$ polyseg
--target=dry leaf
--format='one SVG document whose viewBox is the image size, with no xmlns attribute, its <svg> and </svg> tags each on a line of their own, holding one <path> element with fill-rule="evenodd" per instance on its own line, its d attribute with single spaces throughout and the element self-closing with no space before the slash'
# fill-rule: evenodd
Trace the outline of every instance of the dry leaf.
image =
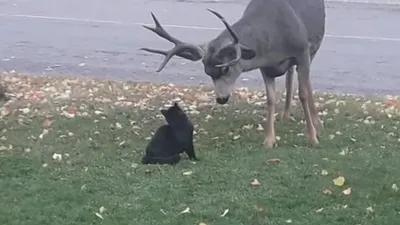
<svg viewBox="0 0 400 225">
<path fill-rule="evenodd" d="M 251 181 L 251 185 L 254 186 L 260 186 L 261 185 L 259 181 L 257 180 L 259 179 L 254 179 Z"/>
<path fill-rule="evenodd" d="M 392 184 L 392 189 L 393 191 L 398 192 L 399 190 L 399 189 L 396 183 Z"/>
<path fill-rule="evenodd" d="M 162 214 L 167 215 L 167 213 L 162 209 L 160 209 L 160 211 Z"/>
<path fill-rule="evenodd" d="M 190 213 L 190 209 L 188 206 L 187 208 L 180 212 L 179 214 Z"/>
<path fill-rule="evenodd" d="M 117 129 L 122 129 L 122 125 L 118 122 L 117 121 L 115 125 Z"/>
<path fill-rule="evenodd" d="M 183 175 L 190 175 L 194 172 L 190 171 L 185 171 L 187 172 L 183 172 Z"/>
<path fill-rule="evenodd" d="M 326 170 L 322 170 L 321 173 L 321 175 L 325 176 L 328 175 L 328 171 Z"/>
<path fill-rule="evenodd" d="M 281 159 L 277 158 L 270 158 L 272 159 L 268 159 L 267 162 L 270 163 L 280 163 L 281 161 Z"/>
<path fill-rule="evenodd" d="M 0 112 L 0 116 L 3 117 L 7 116 L 11 114 L 11 111 L 7 108 L 3 107 L 5 108 L 2 108 Z"/>
<path fill-rule="evenodd" d="M 52 124 L 54 121 L 52 120 L 47 119 L 43 121 L 45 122 L 42 123 L 42 125 L 44 128 L 49 128 Z"/>
<path fill-rule="evenodd" d="M 107 209 L 103 206 L 102 205 L 99 209 L 99 213 L 101 214 L 105 212 L 106 210 Z"/>
<path fill-rule="evenodd" d="M 323 208 L 319 208 L 321 209 L 317 209 L 316 212 L 319 213 L 323 211 L 325 209 Z"/>
<path fill-rule="evenodd" d="M 225 209 L 223 213 L 222 215 L 221 213 L 221 217 L 227 216 L 226 215 L 229 211 L 229 209 Z"/>
<path fill-rule="evenodd" d="M 206 223 L 202 222 L 200 222 L 199 225 L 208 225 Z"/>
<path fill-rule="evenodd" d="M 265 209 L 256 205 L 254 205 L 254 209 L 259 212 L 263 212 Z"/>
<path fill-rule="evenodd" d="M 348 188 L 342 191 L 343 194 L 346 195 L 350 195 L 352 190 L 351 188 L 352 187 Z"/>
<path fill-rule="evenodd" d="M 104 219 L 102 215 L 96 212 L 95 215 L 99 218 L 103 220 Z"/>
<path fill-rule="evenodd" d="M 343 186 L 345 182 L 345 178 L 342 176 L 340 176 L 338 177 L 333 180 L 334 184 L 334 185 L 339 186 Z"/>
<path fill-rule="evenodd" d="M 366 208 L 366 211 L 370 213 L 373 213 L 374 211 L 375 210 L 371 207 L 367 207 L 369 208 Z"/>
<path fill-rule="evenodd" d="M 322 191 L 324 195 L 331 195 L 332 193 L 333 192 L 328 189 L 325 189 Z"/>
<path fill-rule="evenodd" d="M 62 155 L 60 154 L 54 153 L 52 157 L 54 160 L 61 161 L 62 159 Z"/>
<path fill-rule="evenodd" d="M 240 138 L 242 136 L 238 135 L 235 135 L 233 138 L 233 140 L 236 140 Z"/>
<path fill-rule="evenodd" d="M 39 136 L 40 139 L 43 139 L 44 135 L 48 134 L 50 132 L 46 129 L 45 128 Z"/>
</svg>

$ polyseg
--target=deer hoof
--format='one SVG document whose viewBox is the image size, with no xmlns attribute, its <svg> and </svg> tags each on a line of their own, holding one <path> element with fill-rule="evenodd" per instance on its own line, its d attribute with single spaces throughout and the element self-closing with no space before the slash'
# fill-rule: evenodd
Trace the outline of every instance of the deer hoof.
<svg viewBox="0 0 400 225">
<path fill-rule="evenodd" d="M 319 145 L 319 143 L 318 139 L 316 135 L 309 135 L 307 138 L 309 143 L 314 147 L 317 147 L 315 146 Z"/>
<path fill-rule="evenodd" d="M 295 120 L 292 116 L 291 113 L 287 112 L 283 112 L 281 115 L 281 119 L 285 121 L 291 121 L 295 122 Z"/>
<path fill-rule="evenodd" d="M 270 149 L 277 147 L 276 140 L 275 138 L 267 138 L 265 139 L 263 144 L 265 148 Z"/>
</svg>

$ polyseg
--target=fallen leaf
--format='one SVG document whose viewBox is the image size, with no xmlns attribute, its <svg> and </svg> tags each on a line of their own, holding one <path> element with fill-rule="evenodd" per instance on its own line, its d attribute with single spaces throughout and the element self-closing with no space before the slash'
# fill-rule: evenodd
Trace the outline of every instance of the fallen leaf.
<svg viewBox="0 0 400 225">
<path fill-rule="evenodd" d="M 160 211 L 162 214 L 167 215 L 167 213 L 162 209 L 160 209 Z"/>
<path fill-rule="evenodd" d="M 117 124 L 115 124 L 117 129 L 122 129 L 122 125 L 118 122 L 115 123 Z"/>
<path fill-rule="evenodd" d="M 0 112 L 0 116 L 3 117 L 7 116 L 11 114 L 11 111 L 7 108 L 3 107 L 5 108 L 2 108 Z"/>
<path fill-rule="evenodd" d="M 396 183 L 392 184 L 392 189 L 393 191 L 398 192 L 399 190 L 399 189 Z"/>
<path fill-rule="evenodd" d="M 179 214 L 190 213 L 190 209 L 188 206 L 187 208 L 180 212 Z"/>
<path fill-rule="evenodd" d="M 252 129 L 254 125 L 252 124 L 247 124 L 249 125 L 244 125 L 242 129 L 247 129 L 248 130 Z"/>
<path fill-rule="evenodd" d="M 45 128 L 39 136 L 40 139 L 43 139 L 44 136 L 50 132 L 46 129 Z"/>
<path fill-rule="evenodd" d="M 342 191 L 343 194 L 346 195 L 350 195 L 352 190 L 351 188 L 352 187 L 348 188 Z"/>
<path fill-rule="evenodd" d="M 319 213 L 323 211 L 324 209 L 325 208 L 320 208 L 315 211 L 318 213 Z"/>
<path fill-rule="evenodd" d="M 185 171 L 187 172 L 183 172 L 183 175 L 190 175 L 194 172 L 190 171 Z"/>
<path fill-rule="evenodd" d="M 236 140 L 240 138 L 242 136 L 238 135 L 235 135 L 233 138 L 233 140 Z"/>
<path fill-rule="evenodd" d="M 102 215 L 96 212 L 95 215 L 99 218 L 103 220 L 104 219 Z"/>
<path fill-rule="evenodd" d="M 322 170 L 321 173 L 321 175 L 325 176 L 328 175 L 328 171 L 326 170 Z"/>
<path fill-rule="evenodd" d="M 199 225 L 208 225 L 206 223 L 202 222 L 200 222 Z"/>
<path fill-rule="evenodd" d="M 221 217 L 227 216 L 226 215 L 229 211 L 229 209 L 225 209 L 223 213 L 222 215 L 221 213 Z"/>
<path fill-rule="evenodd" d="M 340 176 L 338 177 L 333 180 L 334 184 L 334 185 L 339 186 L 343 186 L 345 182 L 345 178 L 342 176 Z"/>
<path fill-rule="evenodd" d="M 259 181 L 257 180 L 259 179 L 254 179 L 251 181 L 251 185 L 254 186 L 260 186 L 261 185 Z"/>
<path fill-rule="evenodd" d="M 292 221 L 293 220 L 290 219 L 286 220 L 286 223 L 292 223 Z"/>
<path fill-rule="evenodd" d="M 370 206 L 371 207 L 367 207 L 366 210 L 367 212 L 372 213 L 374 212 L 374 209 Z"/>
<path fill-rule="evenodd" d="M 333 192 L 328 189 L 325 189 L 322 191 L 324 195 L 331 195 L 332 193 Z"/>
<path fill-rule="evenodd" d="M 54 153 L 52 157 L 54 160 L 61 161 L 62 159 L 62 155 L 60 154 Z"/>
<path fill-rule="evenodd" d="M 99 213 L 101 214 L 105 212 L 106 210 L 107 209 L 103 206 L 102 205 L 99 209 Z"/>
<path fill-rule="evenodd" d="M 255 210 L 259 212 L 263 212 L 265 209 L 256 205 L 254 205 Z"/>
<path fill-rule="evenodd" d="M 54 121 L 47 118 L 43 121 L 42 126 L 45 128 L 49 128 L 52 124 Z"/>
<path fill-rule="evenodd" d="M 270 158 L 272 159 L 268 159 L 267 162 L 270 163 L 280 163 L 281 161 L 281 159 L 277 158 Z"/>
</svg>

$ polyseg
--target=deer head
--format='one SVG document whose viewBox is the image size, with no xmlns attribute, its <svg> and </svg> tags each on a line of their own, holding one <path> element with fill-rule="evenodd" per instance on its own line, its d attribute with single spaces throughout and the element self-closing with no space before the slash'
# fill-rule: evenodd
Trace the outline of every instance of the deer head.
<svg viewBox="0 0 400 225">
<path fill-rule="evenodd" d="M 234 85 L 238 77 L 243 71 L 241 60 L 252 60 L 256 55 L 255 51 L 239 43 L 239 39 L 237 35 L 230 25 L 226 21 L 218 12 L 208 9 L 212 13 L 220 19 L 226 28 L 218 37 L 202 45 L 197 45 L 180 41 L 169 34 L 165 30 L 161 25 L 153 13 L 151 13 L 156 26 L 155 28 L 143 25 L 143 27 L 152 31 L 161 37 L 175 44 L 175 47 L 168 51 L 159 50 L 147 48 L 142 48 L 139 50 L 165 55 L 165 59 L 156 72 L 160 72 L 174 55 L 193 61 L 197 61 L 201 59 L 203 64 L 205 73 L 210 76 L 213 82 L 216 95 L 216 100 L 218 104 L 224 104 L 228 101 Z M 225 35 L 227 31 L 229 35 Z"/>
</svg>

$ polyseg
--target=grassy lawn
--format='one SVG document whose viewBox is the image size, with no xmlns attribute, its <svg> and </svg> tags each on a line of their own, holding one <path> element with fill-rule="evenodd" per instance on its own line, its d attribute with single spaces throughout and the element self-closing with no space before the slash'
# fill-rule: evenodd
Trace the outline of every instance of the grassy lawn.
<svg viewBox="0 0 400 225">
<path fill-rule="evenodd" d="M 393 225 L 398 223 L 400 216 L 400 129 L 400 116 L 398 101 L 380 99 L 370 100 L 360 97 L 317 94 L 318 107 L 325 125 L 325 133 L 320 138 L 320 147 L 310 148 L 302 134 L 305 129 L 302 110 L 298 101 L 294 101 L 294 121 L 277 121 L 278 147 L 272 150 L 263 149 L 263 133 L 259 128 L 266 111 L 264 92 L 252 92 L 239 88 L 228 106 L 220 106 L 213 103 L 213 94 L 205 87 L 179 87 L 171 85 L 120 83 L 84 78 L 67 78 L 30 77 L 3 75 L 2 79 L 7 85 L 12 99 L 0 106 L 0 225 L 15 225 L 130 224 L 135 225 L 162 224 L 185 225 L 192 224 L 223 225 L 256 224 L 343 225 Z M 151 134 L 163 121 L 158 110 L 175 100 L 179 101 L 196 125 L 195 148 L 200 161 L 192 164 L 186 157 L 176 166 L 140 165 L 140 159 Z M 278 103 L 277 111 L 282 112 L 283 96 Z M 345 180 L 343 185 L 339 182 L 342 176 Z"/>
</svg>

